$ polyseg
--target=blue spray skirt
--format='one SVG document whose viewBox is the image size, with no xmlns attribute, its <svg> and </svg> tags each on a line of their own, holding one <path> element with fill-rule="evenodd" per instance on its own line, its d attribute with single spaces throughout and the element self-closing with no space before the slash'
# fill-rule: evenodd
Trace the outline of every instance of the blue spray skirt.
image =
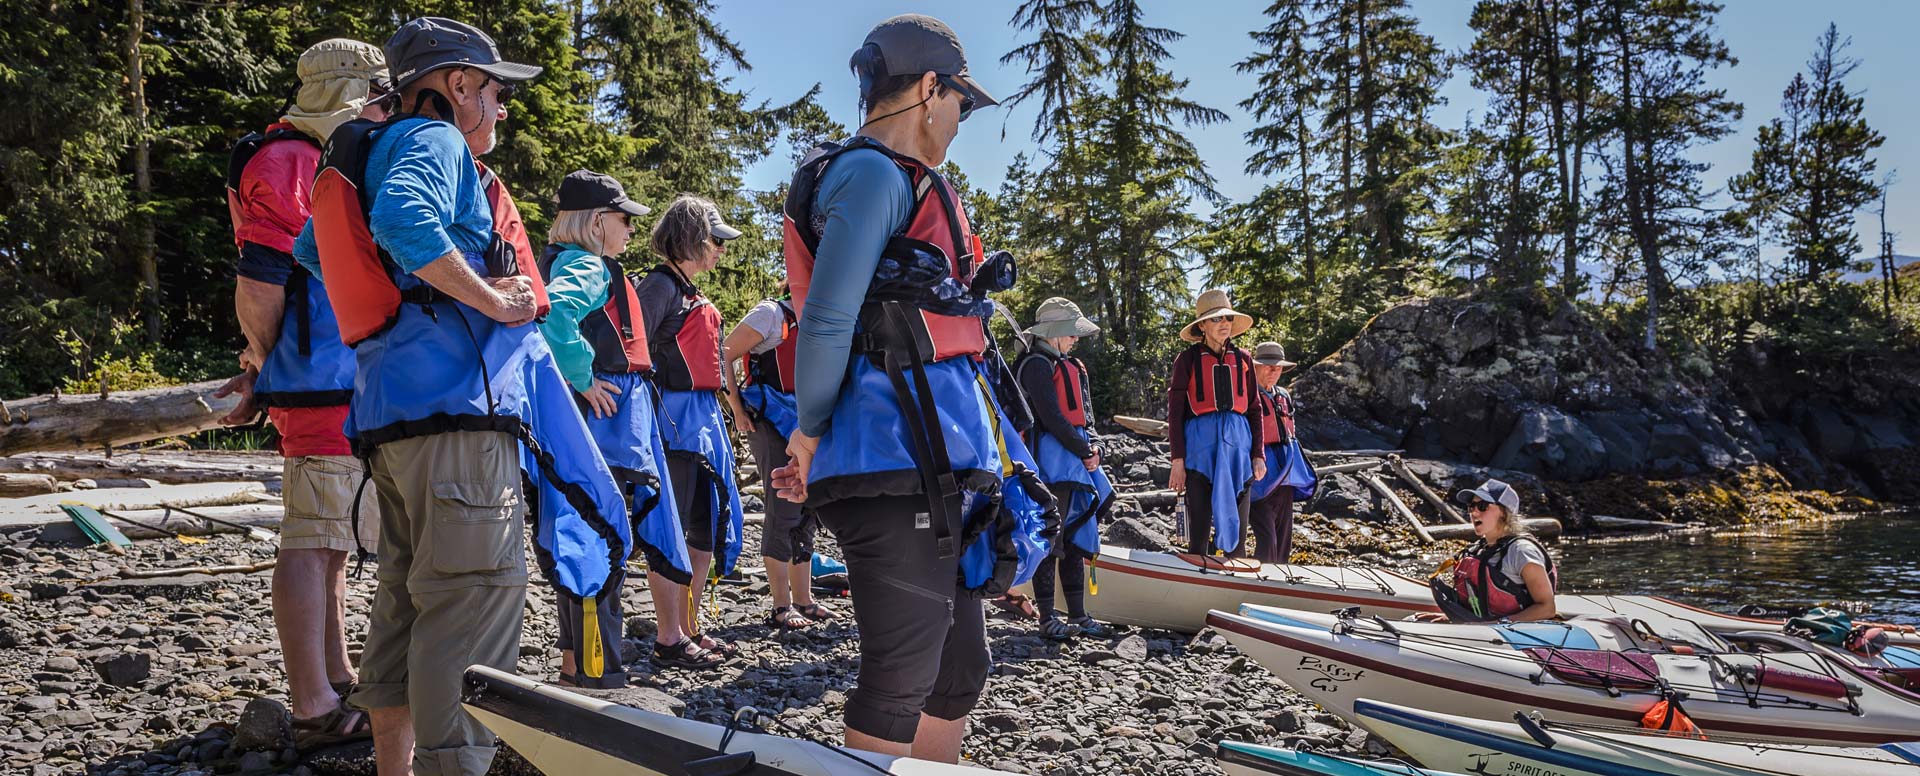
<svg viewBox="0 0 1920 776">
<path fill-rule="evenodd" d="M 1001 415 L 999 421 L 999 440 L 1004 443 L 1003 476 L 1000 504 L 1003 519 L 969 546 L 963 560 L 964 584 L 970 590 L 983 591 L 993 571 L 991 548 L 996 543 L 1008 541 L 1017 560 L 1012 579 L 1005 587 L 1010 588 L 1030 581 L 1036 572 L 1040 562 L 1052 553 L 1052 544 L 1043 537 L 1048 531 L 1048 518 L 1058 521 L 1060 515 L 1055 497 L 1044 484 L 1036 462 L 1005 416 Z M 988 554 L 977 552 L 988 547 Z M 1005 590 L 991 590 L 995 595 Z"/>
<path fill-rule="evenodd" d="M 822 437 L 809 474 L 810 507 L 845 498 L 921 494 L 924 490 L 912 449 L 912 435 L 887 374 L 864 357 L 854 356 L 833 411 L 833 422 Z M 981 374 L 972 358 L 953 358 L 923 367 L 933 393 L 950 465 L 963 490 L 990 494 L 1001 478 L 1002 465 L 995 437 L 996 416 L 980 383 Z M 917 401 L 919 396 L 909 375 L 909 389 Z"/>
<path fill-rule="evenodd" d="M 348 428 L 358 451 L 366 453 L 383 442 L 422 435 L 464 430 L 512 432 L 521 442 L 521 469 L 537 490 L 527 495 L 534 507 L 536 553 L 544 570 L 560 591 L 581 598 L 598 596 L 615 568 L 624 563 L 631 541 L 624 500 L 582 418 L 542 336 L 534 326 L 505 327 L 459 302 L 433 302 L 431 315 L 418 304 L 401 304 L 392 327 L 356 346 L 357 375 Z"/>
<path fill-rule="evenodd" d="M 755 423 L 769 423 L 781 438 L 790 438 L 797 425 L 797 414 L 796 401 L 793 394 L 774 389 L 764 383 L 755 383 L 740 388 L 740 396 L 743 407 L 754 416 Z"/>
<path fill-rule="evenodd" d="M 1063 533 L 1059 543 L 1064 546 L 1069 544 L 1091 556 L 1097 556 L 1100 548 L 1099 527 L 1097 515 L 1113 497 L 1113 489 L 1104 468 L 1088 471 L 1081 460 L 1048 433 L 1036 428 L 1037 450 L 1041 477 L 1058 500 Z"/>
<path fill-rule="evenodd" d="M 685 579 L 692 573 L 667 466 L 655 404 L 655 389 L 642 373 L 594 373 L 594 379 L 607 381 L 621 392 L 613 395 L 616 411 L 608 418 L 595 417 L 589 408 L 581 406 L 586 425 L 602 455 L 627 496 L 633 540 L 651 558 L 663 559 L 672 572 Z M 658 573 L 669 569 L 652 569 Z"/>
<path fill-rule="evenodd" d="M 695 454 L 711 469 L 713 491 L 708 503 L 712 505 L 710 517 L 716 544 L 720 576 L 731 574 L 742 547 L 743 513 L 735 477 L 736 465 L 729 433 L 716 396 L 713 392 L 666 390 L 661 395 L 663 413 L 662 434 L 665 450 Z M 696 494 L 675 493 L 676 500 L 696 498 Z"/>
<path fill-rule="evenodd" d="M 1222 411 L 1191 418 L 1185 421 L 1185 468 L 1206 477 L 1212 486 L 1211 499 L 1215 546 L 1228 553 L 1236 550 L 1240 542 L 1241 522 L 1238 507 L 1239 495 L 1252 478 L 1252 451 L 1251 432 L 1245 415 Z"/>
<path fill-rule="evenodd" d="M 1297 438 L 1284 445 L 1267 445 L 1265 452 L 1267 475 L 1254 483 L 1252 497 L 1256 500 L 1266 498 L 1279 486 L 1283 484 L 1292 489 L 1294 501 L 1299 502 L 1312 498 L 1317 488 L 1317 474 L 1306 461 Z"/>
</svg>

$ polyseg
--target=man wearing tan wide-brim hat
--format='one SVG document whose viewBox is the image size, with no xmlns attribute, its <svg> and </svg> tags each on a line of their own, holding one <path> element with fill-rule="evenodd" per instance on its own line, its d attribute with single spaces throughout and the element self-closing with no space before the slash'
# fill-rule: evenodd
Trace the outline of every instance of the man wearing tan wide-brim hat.
<svg viewBox="0 0 1920 776">
<path fill-rule="evenodd" d="M 1196 302 L 1197 314 L 1195 320 L 1182 329 L 1179 336 L 1185 341 L 1191 343 L 1201 342 L 1203 338 L 1199 331 L 1199 324 L 1205 321 L 1221 318 L 1233 318 L 1233 325 L 1229 338 L 1243 334 L 1253 326 L 1254 320 L 1251 316 L 1232 309 L 1230 300 L 1225 290 L 1216 288 L 1207 290 L 1201 293 Z"/>
</svg>

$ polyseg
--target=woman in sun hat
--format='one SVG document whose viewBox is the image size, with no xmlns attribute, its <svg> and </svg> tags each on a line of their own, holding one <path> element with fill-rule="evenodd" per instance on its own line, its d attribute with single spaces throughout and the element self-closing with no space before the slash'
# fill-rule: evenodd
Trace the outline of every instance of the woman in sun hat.
<svg viewBox="0 0 1920 776">
<path fill-rule="evenodd" d="M 1237 555 L 1249 506 L 1250 482 L 1265 477 L 1264 447 L 1252 355 L 1232 342 L 1254 325 L 1252 317 L 1234 310 L 1224 289 L 1210 289 L 1199 295 L 1195 320 L 1180 330 L 1181 339 L 1193 344 L 1174 359 L 1168 385 L 1168 425 L 1172 464 L 1169 488 L 1185 494 L 1189 549 L 1202 557 L 1216 550 Z"/>
<path fill-rule="evenodd" d="M 1031 349 L 1017 362 L 1015 371 L 1036 423 L 1026 434 L 1028 447 L 1037 460 L 1040 477 L 1056 498 L 1063 526 L 1054 552 L 1039 564 L 1033 582 L 1042 638 L 1061 641 L 1077 634 L 1102 639 L 1110 635 L 1109 628 L 1088 616 L 1084 603 L 1086 584 L 1085 561 L 1099 556 L 1099 518 L 1112 504 L 1113 490 L 1089 431 L 1093 417 L 1089 373 L 1082 361 L 1069 355 L 1080 339 L 1100 333 L 1100 328 L 1082 314 L 1075 302 L 1057 296 L 1040 303 L 1033 325 L 1026 330 Z M 1058 619 L 1053 605 L 1057 566 L 1059 587 L 1065 595 L 1068 619 Z"/>
</svg>

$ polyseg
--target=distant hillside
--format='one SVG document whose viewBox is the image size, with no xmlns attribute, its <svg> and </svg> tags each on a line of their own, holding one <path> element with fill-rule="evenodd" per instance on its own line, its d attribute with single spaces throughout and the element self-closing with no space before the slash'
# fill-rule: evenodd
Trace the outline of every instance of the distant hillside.
<svg viewBox="0 0 1920 776">
<path fill-rule="evenodd" d="M 1864 256 L 1856 260 L 1871 262 L 1871 267 L 1865 272 L 1851 272 L 1842 276 L 1846 282 L 1861 282 L 1880 279 L 1879 256 Z M 1915 272 L 1920 272 L 1914 268 L 1915 263 L 1920 261 L 1920 256 L 1895 254 L 1894 259 L 1899 272 L 1903 278 L 1912 277 Z"/>
</svg>

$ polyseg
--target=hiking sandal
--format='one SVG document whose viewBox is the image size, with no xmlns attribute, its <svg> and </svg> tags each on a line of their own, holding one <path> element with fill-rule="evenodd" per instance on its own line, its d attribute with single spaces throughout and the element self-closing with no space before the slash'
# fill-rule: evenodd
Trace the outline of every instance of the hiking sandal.
<svg viewBox="0 0 1920 776">
<path fill-rule="evenodd" d="M 357 681 L 345 681 L 343 682 L 330 682 L 329 686 L 343 702 L 352 694 L 358 687 Z"/>
<path fill-rule="evenodd" d="M 780 631 L 791 631 L 803 629 L 812 625 L 813 621 L 808 618 L 797 608 L 793 606 L 783 606 L 772 609 L 763 620 L 763 624 Z"/>
<path fill-rule="evenodd" d="M 1079 629 L 1066 621 L 1055 617 L 1051 617 L 1044 620 L 1041 624 L 1039 629 L 1041 638 L 1052 641 L 1066 641 L 1079 634 Z"/>
<path fill-rule="evenodd" d="M 691 636 L 690 641 L 701 642 L 703 650 L 714 653 L 723 659 L 735 656 L 738 652 L 738 648 L 730 642 L 705 633 L 698 633 Z"/>
<path fill-rule="evenodd" d="M 1027 596 L 1009 593 L 989 600 L 988 603 L 1017 618 L 1038 618 L 1038 613 L 1031 599 Z"/>
<path fill-rule="evenodd" d="M 1114 635 L 1114 630 L 1109 626 L 1085 615 L 1069 620 L 1071 625 L 1077 628 L 1080 634 L 1094 639 L 1108 639 Z"/>
<path fill-rule="evenodd" d="M 291 724 L 295 749 L 302 752 L 352 741 L 372 738 L 370 718 L 366 712 L 350 706 L 343 699 L 333 711 L 316 718 L 294 719 Z"/>
<path fill-rule="evenodd" d="M 840 620 L 841 616 L 833 610 L 817 602 L 797 606 L 793 607 L 802 615 L 815 624 Z"/>
<path fill-rule="evenodd" d="M 723 663 L 723 658 L 709 650 L 703 649 L 690 637 L 670 646 L 662 645 L 655 641 L 652 660 L 655 664 L 663 666 L 699 670 L 710 670 L 718 668 Z"/>
</svg>

